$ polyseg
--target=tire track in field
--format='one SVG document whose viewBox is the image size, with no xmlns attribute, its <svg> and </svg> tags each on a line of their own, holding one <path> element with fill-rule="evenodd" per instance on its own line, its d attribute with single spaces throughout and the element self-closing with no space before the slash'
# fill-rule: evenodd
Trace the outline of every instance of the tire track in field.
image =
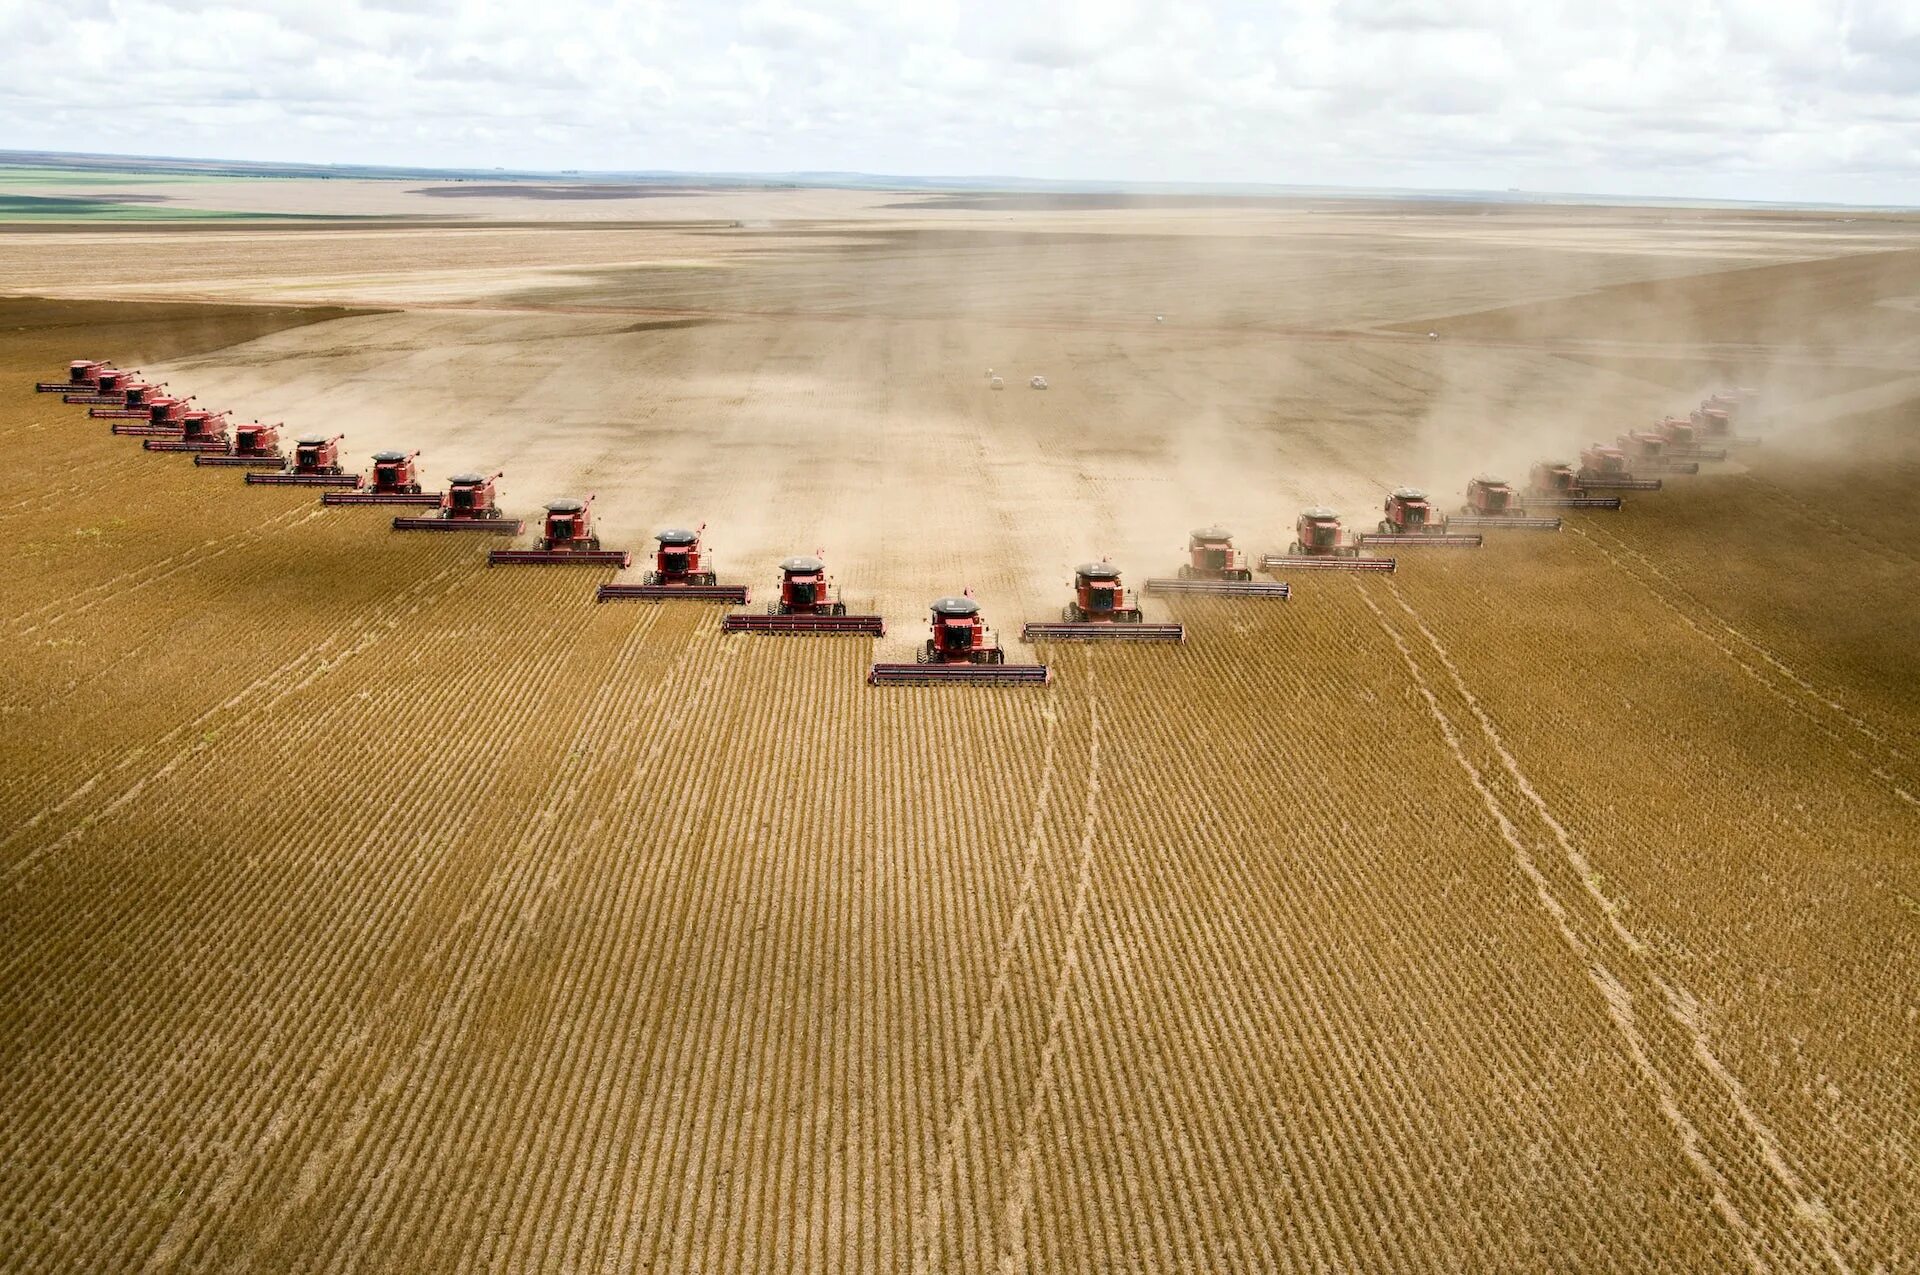
<svg viewBox="0 0 1920 1275">
<path fill-rule="evenodd" d="M 1899 559 L 1911 564 L 1920 564 L 1920 557 L 1893 540 L 1878 538 L 1834 515 L 1831 511 L 1805 502 L 1783 488 L 1748 471 L 1737 475 L 1740 480 L 1760 489 L 1769 498 L 1791 509 L 1806 521 L 1823 527 L 1832 533 L 1853 542 L 1854 547 L 1873 555 Z"/>
<path fill-rule="evenodd" d="M 1594 537 L 1568 521 L 1567 529 L 1580 536 L 1623 573 L 1794 713 L 1833 742 L 1908 805 L 1920 810 L 1920 798 L 1907 785 L 1912 781 L 1891 772 L 1885 765 L 1852 747 L 1842 735 L 1809 709 L 1802 698 L 1789 693 L 1717 636 L 1666 593 L 1657 588 Z M 1904 763 L 1912 760 L 1867 724 L 1798 675 L 1763 646 L 1720 619 L 1654 567 L 1649 560 L 1608 533 L 1603 533 L 1691 602 L 1728 633 L 1753 648 L 1763 662 L 1772 667 L 1810 698 L 1834 711 L 1856 731 Z"/>
<path fill-rule="evenodd" d="M 1012 922 L 1000 946 L 991 991 L 962 1078 L 960 1092 L 946 1125 L 932 1184 L 913 1223 L 912 1272 L 923 1275 L 930 1269 L 943 1227 L 946 1205 L 962 1132 L 973 1114 L 976 1091 L 985 1067 L 987 1049 L 993 1038 L 1009 990 L 1015 956 L 1025 935 L 1046 838 L 1045 822 L 1053 787 L 1059 716 L 1056 691 L 1049 687 L 1049 714 L 1044 741 L 1040 783 L 1033 810 L 1025 860 Z"/>
<path fill-rule="evenodd" d="M 1767 1275 L 1771 1268 L 1760 1256 L 1760 1234 L 1731 1198 L 1726 1178 L 1705 1154 L 1701 1132 L 1679 1104 L 1671 1082 L 1655 1067 L 1647 1040 L 1635 1018 L 1632 994 L 1573 928 L 1571 917 L 1480 769 L 1467 754 L 1459 730 L 1446 713 L 1413 652 L 1357 578 L 1352 582 L 1379 627 L 1392 643 L 1456 765 L 1463 771 L 1541 905 L 1591 981 L 1635 1068 L 1654 1090 L 1657 1106 L 1673 1132 L 1682 1155 L 1708 1192 L 1714 1209 L 1732 1230 L 1747 1268 L 1759 1275 Z"/>
<path fill-rule="evenodd" d="M 1582 885 L 1628 952 L 1639 960 L 1647 977 L 1661 992 L 1666 1012 L 1685 1034 L 1700 1065 L 1720 1084 L 1760 1155 L 1793 1206 L 1793 1214 L 1813 1228 L 1815 1238 L 1831 1265 L 1843 1275 L 1851 1275 L 1851 1268 L 1837 1248 L 1831 1213 L 1824 1201 L 1809 1191 L 1797 1171 L 1793 1169 L 1777 1135 L 1753 1109 L 1744 1086 L 1718 1058 L 1698 1013 L 1698 1000 L 1690 991 L 1653 967 L 1648 945 L 1626 925 L 1617 902 L 1600 889 L 1593 865 L 1574 843 L 1572 836 L 1528 779 L 1484 708 L 1472 693 L 1447 649 L 1389 579 L 1385 588 L 1423 636 L 1513 782 L 1552 833 L 1554 840 Z"/>
<path fill-rule="evenodd" d="M 1034 1167 L 1038 1155 L 1039 1119 L 1051 1090 L 1054 1067 L 1059 1054 L 1090 901 L 1100 792 L 1100 719 L 1095 670 L 1090 646 L 1083 648 L 1089 718 L 1088 768 L 1074 901 L 1064 949 L 1055 982 L 1047 1034 L 1023 1122 L 1020 1147 L 1003 1219 L 999 1275 L 1026 1270 L 1030 1264 L 1025 1235 L 1025 1222 L 1034 1191 Z"/>
</svg>

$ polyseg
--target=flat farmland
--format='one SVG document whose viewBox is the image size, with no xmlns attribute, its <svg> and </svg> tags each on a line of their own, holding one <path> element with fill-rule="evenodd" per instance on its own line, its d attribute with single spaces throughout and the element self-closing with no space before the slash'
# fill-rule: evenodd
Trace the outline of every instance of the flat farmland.
<svg viewBox="0 0 1920 1275">
<path fill-rule="evenodd" d="M 331 229 L 234 233 L 260 269 L 203 289 L 206 230 L 143 231 L 116 249 L 118 302 L 67 268 L 107 235 L 0 236 L 9 280 L 60 299 L 1 302 L 0 871 L 4 933 L 0 1247 L 17 1270 L 1226 1271 L 1637 1270 L 1898 1272 L 1920 1263 L 1920 687 L 1920 548 L 1920 327 L 1902 222 L 1648 220 L 1639 211 L 1531 211 L 1522 222 L 1358 210 L 1209 217 L 1019 213 L 850 209 L 842 194 L 821 215 L 657 269 L 684 229 L 549 227 L 457 301 L 430 269 L 367 286 Z M 30 385 L 81 355 L 146 367 L 218 407 L 348 436 L 348 453 L 420 446 L 430 474 L 504 467 L 511 510 L 594 489 L 609 541 L 642 550 L 656 525 L 705 519 L 723 576 L 767 592 L 777 557 L 824 546 L 850 600 L 886 612 L 887 639 L 723 637 L 717 607 L 595 604 L 609 571 L 488 569 L 475 539 L 391 534 L 385 509 L 342 509 L 144 452 Z M 1057 614 L 1071 562 L 1110 552 L 1134 583 L 1174 567 L 1187 527 L 1226 519 L 1253 554 L 1283 548 L 1300 505 L 1325 500 L 1368 528 L 1385 486 L 1418 481 L 1453 503 L 1468 473 L 1573 451 L 1738 379 L 1766 390 L 1765 444 L 1553 535 L 1494 534 L 1480 552 L 1406 551 L 1394 576 L 1305 574 L 1288 602 L 1149 601 L 1188 630 L 1180 647 L 1023 647 L 1018 622 Z M 908 655 L 930 597 L 970 583 L 1016 659 L 1051 662 L 1046 688 L 867 688 L 868 663 Z M 465 270 L 456 234 L 434 264 Z"/>
</svg>

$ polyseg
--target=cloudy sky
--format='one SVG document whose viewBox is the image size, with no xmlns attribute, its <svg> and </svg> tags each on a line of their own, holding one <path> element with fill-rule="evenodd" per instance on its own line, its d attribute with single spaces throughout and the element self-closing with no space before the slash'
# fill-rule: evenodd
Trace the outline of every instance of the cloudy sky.
<svg viewBox="0 0 1920 1275">
<path fill-rule="evenodd" d="M 731 171 L 853 170 L 901 174 L 1559 190 L 1619 194 L 1920 204 L 1920 0 L 1208 0 L 754 0 L 743 4 L 621 0 L 0 0 L 0 146 L 273 160 L 463 166 Z"/>
</svg>

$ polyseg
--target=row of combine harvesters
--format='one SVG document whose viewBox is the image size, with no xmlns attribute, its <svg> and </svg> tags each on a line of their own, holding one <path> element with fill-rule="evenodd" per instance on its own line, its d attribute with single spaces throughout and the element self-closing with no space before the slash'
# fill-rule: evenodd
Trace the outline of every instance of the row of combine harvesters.
<svg viewBox="0 0 1920 1275">
<path fill-rule="evenodd" d="M 1714 394 L 1687 418 L 1667 418 L 1652 430 L 1622 434 L 1614 446 L 1595 444 L 1582 451 L 1578 465 L 1544 461 L 1533 466 L 1524 496 L 1499 478 L 1473 478 L 1457 515 L 1446 516 L 1418 489 L 1403 486 L 1389 493 L 1376 531 L 1350 537 L 1334 510 L 1315 506 L 1300 513 L 1288 552 L 1262 556 L 1259 568 L 1270 574 L 1303 570 L 1395 571 L 1397 559 L 1368 552 L 1381 546 L 1480 548 L 1485 530 L 1560 530 L 1561 518 L 1533 513 L 1532 508 L 1619 509 L 1622 491 L 1660 490 L 1663 474 L 1698 472 L 1699 462 L 1724 459 L 1729 447 L 1758 441 L 1733 435 L 1734 419 L 1757 402 L 1757 390 Z M 66 381 L 39 383 L 35 388 L 90 407 L 90 416 L 113 420 L 112 433 L 140 438 L 148 451 L 191 453 L 197 466 L 243 468 L 247 484 L 321 487 L 322 504 L 413 506 L 433 512 L 394 516 L 393 530 L 519 535 L 525 524 L 500 510 L 496 485 L 503 473 L 453 475 L 444 491 L 423 490 L 415 452 L 379 451 L 369 477 L 348 470 L 341 461 L 342 435 L 300 437 L 286 456 L 276 424 L 236 423 L 103 361 L 72 362 Z M 1045 683 L 1051 674 L 1046 664 L 1010 664 L 970 592 L 933 601 L 929 635 L 911 663 L 875 663 L 870 684 Z M 1060 620 L 1027 623 L 1021 637 L 1027 643 L 1078 641 L 1181 642 L 1185 631 L 1180 623 L 1149 623 L 1115 566 L 1105 560 L 1080 564 Z M 723 632 L 773 634 L 850 633 L 885 636 L 883 616 L 850 613 L 834 591 L 820 555 L 782 560 L 779 598 L 761 613 L 731 612 L 722 618 Z M 693 599 L 745 606 L 748 586 L 718 583 L 702 547 L 703 528 L 659 530 L 652 568 L 639 583 L 600 584 L 597 601 Z M 1190 533 L 1186 560 L 1174 577 L 1147 579 L 1144 592 L 1160 595 L 1203 594 L 1286 600 L 1292 591 L 1286 581 L 1259 581 L 1228 530 L 1212 525 Z M 603 548 L 593 526 L 590 497 L 549 502 L 534 547 L 491 550 L 488 565 L 574 564 L 628 568 L 630 552 Z"/>
</svg>

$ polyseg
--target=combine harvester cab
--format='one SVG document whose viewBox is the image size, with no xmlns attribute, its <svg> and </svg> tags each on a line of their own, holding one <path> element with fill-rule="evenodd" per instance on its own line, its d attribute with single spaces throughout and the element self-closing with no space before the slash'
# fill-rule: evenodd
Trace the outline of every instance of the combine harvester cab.
<svg viewBox="0 0 1920 1275">
<path fill-rule="evenodd" d="M 182 430 L 177 438 L 150 437 L 143 440 L 143 448 L 147 451 L 222 454 L 230 452 L 234 446 L 228 431 L 227 412 L 190 411 L 182 418 Z"/>
<path fill-rule="evenodd" d="M 277 470 L 285 467 L 285 459 L 280 450 L 278 426 L 255 421 L 241 424 L 235 428 L 232 446 L 225 454 L 204 453 L 194 456 L 194 464 L 198 466 Z"/>
<path fill-rule="evenodd" d="M 443 504 L 443 493 L 422 491 L 416 462 L 420 452 L 383 451 L 373 454 L 374 465 L 370 487 L 346 491 L 328 491 L 321 494 L 324 505 L 392 505 L 434 507 Z"/>
<path fill-rule="evenodd" d="M 1560 531 L 1562 518 L 1529 516 L 1526 509 L 1517 503 L 1510 485 L 1497 478 L 1482 476 L 1471 479 L 1466 494 L 1466 503 L 1461 507 L 1458 519 L 1459 525 L 1493 529 Z"/>
<path fill-rule="evenodd" d="M 707 569 L 701 541 L 705 527 L 703 523 L 699 529 L 667 528 L 655 534 L 656 548 L 654 567 L 638 585 L 614 583 L 600 586 L 596 593 L 596 601 L 623 600 L 661 601 L 670 600 L 697 600 L 743 605 L 750 599 L 747 585 L 718 585 L 716 575 Z"/>
<path fill-rule="evenodd" d="M 779 565 L 781 576 L 779 601 L 768 604 L 764 614 L 730 613 L 722 618 L 723 633 L 785 634 L 860 634 L 878 637 L 885 635 L 884 618 L 874 614 L 849 614 L 844 603 L 832 591 L 823 559 L 817 556 L 796 556 L 783 560 Z"/>
<path fill-rule="evenodd" d="M 1124 589 L 1119 570 L 1105 560 L 1082 564 L 1075 570 L 1074 599 L 1065 605 L 1060 622 L 1028 622 L 1021 633 L 1023 642 L 1077 641 L 1183 642 L 1185 629 L 1178 623 L 1145 623 L 1143 613 Z"/>
<path fill-rule="evenodd" d="M 1218 526 L 1210 526 L 1191 531 L 1187 549 L 1190 560 L 1180 567 L 1177 578 L 1151 578 L 1146 581 L 1144 591 L 1149 594 L 1201 594 L 1260 597 L 1284 600 L 1290 595 L 1290 586 L 1283 582 L 1255 582 L 1244 554 L 1232 545 L 1232 532 Z"/>
<path fill-rule="evenodd" d="M 35 389 L 38 393 L 84 394 L 96 392 L 102 374 L 113 369 L 111 363 L 104 360 L 72 360 L 69 365 L 68 374 L 66 380 L 36 382 Z"/>
<path fill-rule="evenodd" d="M 452 531 L 514 536 L 520 534 L 525 525 L 519 520 L 506 518 L 498 507 L 495 483 L 504 473 L 498 472 L 491 475 L 468 473 L 453 476 L 435 514 L 423 516 L 395 516 L 392 521 L 394 530 L 413 531 Z"/>
<path fill-rule="evenodd" d="M 1621 497 L 1591 495 L 1578 483 L 1573 465 L 1556 461 L 1540 461 L 1531 466 L 1527 502 L 1530 507 L 1599 509 L 1618 510 L 1623 504 Z"/>
<path fill-rule="evenodd" d="M 995 641 L 971 595 L 936 598 L 931 607 L 930 636 L 918 651 L 913 664 L 875 663 L 868 677 L 869 685 L 917 685 L 956 682 L 994 684 L 1047 684 L 1051 673 L 1045 664 L 1006 665 L 1004 652 Z"/>
<path fill-rule="evenodd" d="M 1480 548 L 1485 541 L 1482 535 L 1452 532 L 1444 518 L 1437 518 L 1425 493 L 1417 488 L 1403 487 L 1392 491 L 1386 500 L 1378 532 L 1359 535 L 1357 543 L 1362 547 L 1388 544 L 1425 547 Z"/>
<path fill-rule="evenodd" d="M 1380 571 L 1390 573 L 1396 570 L 1396 559 L 1362 556 L 1359 542 L 1346 539 L 1338 516 L 1331 508 L 1316 506 L 1303 510 L 1296 522 L 1296 538 L 1286 555 L 1264 555 L 1261 568 L 1270 572 L 1286 569 Z"/>
<path fill-rule="evenodd" d="M 129 387 L 139 385 L 144 399 L 147 383 L 137 381 L 138 372 L 120 369 L 106 368 L 99 371 L 92 387 L 69 392 L 63 395 L 63 403 L 123 407 L 127 405 Z"/>
<path fill-rule="evenodd" d="M 1614 490 L 1657 491 L 1662 489 L 1663 480 L 1656 478 L 1637 478 L 1629 470 L 1625 452 L 1620 448 L 1594 443 L 1581 452 L 1581 462 L 1576 478 L 1582 488 L 1588 490 Z"/>
<path fill-rule="evenodd" d="M 179 438 L 183 433 L 191 399 L 160 396 L 150 401 L 145 410 L 109 409 L 96 408 L 88 410 L 91 417 L 115 419 L 116 423 L 111 426 L 111 433 L 118 436 L 166 438 Z"/>
<path fill-rule="evenodd" d="M 631 563 L 629 551 L 603 549 L 592 525 L 591 507 L 594 497 L 590 494 L 585 501 L 565 499 L 546 504 L 542 530 L 533 549 L 497 549 L 489 552 L 487 565 L 596 565 L 623 569 Z"/>
<path fill-rule="evenodd" d="M 1698 473 L 1698 462 L 1673 460 L 1667 457 L 1665 439 L 1661 434 L 1651 431 L 1630 431 L 1617 437 L 1616 444 L 1626 458 L 1627 463 L 1637 470 L 1689 475 Z"/>
<path fill-rule="evenodd" d="M 361 481 L 360 475 L 347 473 L 340 461 L 339 444 L 345 435 L 307 436 L 297 439 L 292 464 L 277 473 L 247 473 L 244 480 L 250 484 L 359 488 Z"/>
<path fill-rule="evenodd" d="M 1705 447 L 1700 443 L 1704 433 L 1699 420 L 1703 414 L 1697 411 L 1688 418 L 1666 417 L 1656 426 L 1655 432 L 1662 438 L 1665 454 L 1670 458 L 1703 461 L 1724 461 L 1727 457 L 1726 449 Z"/>
</svg>

